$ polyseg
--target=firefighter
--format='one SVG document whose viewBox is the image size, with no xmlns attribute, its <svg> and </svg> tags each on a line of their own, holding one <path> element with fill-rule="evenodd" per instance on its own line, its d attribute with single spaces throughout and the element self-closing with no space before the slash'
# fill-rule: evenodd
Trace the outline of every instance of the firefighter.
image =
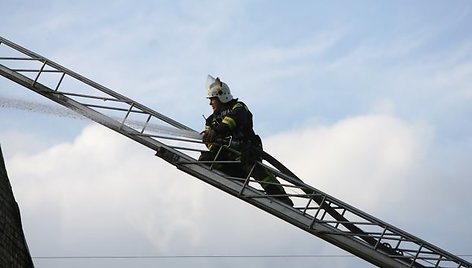
<svg viewBox="0 0 472 268">
<path fill-rule="evenodd" d="M 260 183 L 267 194 L 272 195 L 277 195 L 274 197 L 293 207 L 293 203 L 286 193 L 284 189 L 274 175 L 265 168 L 258 164 L 252 169 L 256 161 L 262 161 L 255 148 L 262 149 L 262 142 L 259 136 L 254 132 L 252 114 L 244 103 L 233 97 L 227 84 L 216 78 L 209 76 L 208 96 L 213 112 L 206 120 L 202 141 L 207 145 L 209 151 L 202 153 L 199 160 L 204 161 L 233 161 L 233 163 L 215 164 L 213 167 L 231 176 L 236 177 L 245 178 L 253 170 L 251 176 Z M 231 140 L 231 147 L 241 152 L 241 154 L 237 154 L 229 150 L 224 149 L 217 153 L 220 148 L 219 142 Z"/>
</svg>

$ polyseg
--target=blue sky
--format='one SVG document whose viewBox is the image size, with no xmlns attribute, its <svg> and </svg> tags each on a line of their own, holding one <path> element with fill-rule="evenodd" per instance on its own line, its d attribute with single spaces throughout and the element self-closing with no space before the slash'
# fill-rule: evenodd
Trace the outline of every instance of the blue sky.
<svg viewBox="0 0 472 268">
<path fill-rule="evenodd" d="M 62 1 L 8 1 L 2 4 L 0 35 L 110 88 L 196 129 L 202 128 L 202 116 L 210 113 L 204 86 L 207 74 L 219 76 L 230 85 L 234 95 L 249 105 L 255 117 L 255 128 L 263 136 L 265 148 L 312 185 L 455 254 L 472 254 L 472 248 L 464 237 L 471 237 L 469 209 L 471 205 L 472 126 L 469 119 L 472 115 L 472 4 L 468 1 L 297 1 L 142 1 L 138 3 L 124 0 L 115 2 L 85 1 L 69 3 Z M 344 254 L 341 250 L 265 214 L 174 169 L 140 146 L 89 121 L 7 107 L 6 100 L 15 99 L 53 105 L 47 100 L 5 79 L 0 79 L 0 141 L 17 200 L 20 207 L 32 256 L 120 255 L 209 255 Z M 228 266 L 281 267 L 293 262 L 298 266 L 365 267 L 370 265 L 354 257 L 302 259 L 98 260 L 35 260 L 36 267 L 135 267 L 138 261 L 142 268 L 159 265 L 215 267 Z"/>
</svg>

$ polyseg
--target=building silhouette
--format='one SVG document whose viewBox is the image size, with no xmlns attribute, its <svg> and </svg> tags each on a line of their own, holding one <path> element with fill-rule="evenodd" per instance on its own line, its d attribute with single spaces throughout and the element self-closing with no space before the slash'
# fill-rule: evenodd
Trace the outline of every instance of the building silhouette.
<svg viewBox="0 0 472 268">
<path fill-rule="evenodd" d="M 27 268 L 34 267 L 31 256 L 28 249 L 25 237 L 23 232 L 20 214 L 19 207 L 15 200 L 7 172 L 2 152 L 0 146 L 0 267 L 11 268 Z"/>
</svg>

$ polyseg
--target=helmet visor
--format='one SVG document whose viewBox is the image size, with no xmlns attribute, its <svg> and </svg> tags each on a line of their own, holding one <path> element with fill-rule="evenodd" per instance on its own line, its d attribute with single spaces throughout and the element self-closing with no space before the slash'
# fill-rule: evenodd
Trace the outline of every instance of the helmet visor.
<svg viewBox="0 0 472 268">
<path fill-rule="evenodd" d="M 209 75 L 207 76 L 206 85 L 206 90 L 208 90 L 211 84 L 212 85 L 215 81 L 216 83 L 216 78 L 212 77 L 214 76 Z"/>
</svg>

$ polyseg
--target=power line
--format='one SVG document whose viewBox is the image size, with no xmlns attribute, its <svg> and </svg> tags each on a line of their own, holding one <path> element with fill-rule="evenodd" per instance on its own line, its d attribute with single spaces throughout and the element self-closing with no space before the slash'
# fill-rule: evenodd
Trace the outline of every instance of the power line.
<svg viewBox="0 0 472 268">
<path fill-rule="evenodd" d="M 345 255 L 333 254 L 288 254 L 284 255 L 158 255 L 136 256 L 33 256 L 32 259 L 173 259 L 196 258 L 338 258 L 355 257 L 354 255 L 350 255 L 346 254 Z"/>
<path fill-rule="evenodd" d="M 346 254 L 284 254 L 282 255 L 157 255 L 135 256 L 33 256 L 32 258 L 37 260 L 44 259 L 42 260 L 53 259 L 51 260 L 58 259 L 178 259 L 201 258 L 349 258 L 357 256 Z M 464 254 L 456 256 L 463 257 L 472 257 L 472 254 Z"/>
</svg>

